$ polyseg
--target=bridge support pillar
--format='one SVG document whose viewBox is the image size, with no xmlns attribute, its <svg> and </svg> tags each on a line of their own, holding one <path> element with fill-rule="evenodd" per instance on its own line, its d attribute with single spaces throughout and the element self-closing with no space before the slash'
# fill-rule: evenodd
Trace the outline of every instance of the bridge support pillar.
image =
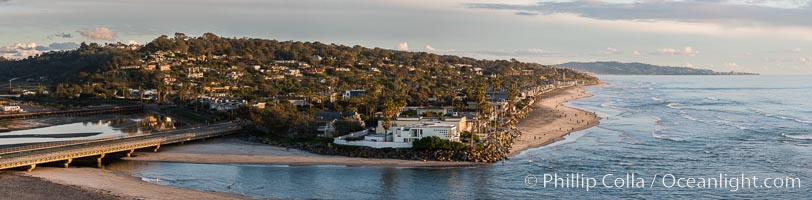
<svg viewBox="0 0 812 200">
<path fill-rule="evenodd" d="M 131 149 L 126 155 L 128 157 L 132 157 L 130 156 L 134 153 L 135 149 Z"/>
<path fill-rule="evenodd" d="M 69 165 L 72 161 L 72 159 L 70 158 L 66 160 L 64 164 L 64 168 L 69 168 Z"/>
<path fill-rule="evenodd" d="M 158 152 L 158 151 L 161 146 L 160 144 L 159 144 L 155 147 L 154 152 Z"/>
<path fill-rule="evenodd" d="M 27 172 L 31 172 L 36 168 L 36 164 L 32 164 L 32 166 L 31 164 L 27 170 Z"/>
<path fill-rule="evenodd" d="M 104 153 L 102 153 L 98 159 L 97 157 L 97 163 L 100 168 L 102 165 L 102 159 L 107 155 Z"/>
</svg>

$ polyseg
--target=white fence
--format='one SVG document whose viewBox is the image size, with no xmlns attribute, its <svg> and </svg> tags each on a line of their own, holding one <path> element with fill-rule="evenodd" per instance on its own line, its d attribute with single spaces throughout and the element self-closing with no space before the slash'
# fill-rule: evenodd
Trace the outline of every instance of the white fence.
<svg viewBox="0 0 812 200">
<path fill-rule="evenodd" d="M 361 146 L 365 146 L 375 148 L 411 148 L 412 144 L 410 143 L 394 142 L 384 142 L 362 141 L 364 140 L 358 141 L 347 141 L 343 139 L 335 139 L 334 142 L 336 144 L 342 145 Z"/>
</svg>

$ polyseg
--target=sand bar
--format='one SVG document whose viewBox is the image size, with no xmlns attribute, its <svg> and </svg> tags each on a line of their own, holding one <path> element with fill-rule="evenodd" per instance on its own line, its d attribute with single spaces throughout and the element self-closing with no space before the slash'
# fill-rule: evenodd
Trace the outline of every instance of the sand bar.
<svg viewBox="0 0 812 200">
<path fill-rule="evenodd" d="M 528 117 L 520 121 L 517 127 L 523 134 L 515 140 L 511 150 L 510 157 L 514 156 L 525 150 L 540 147 L 563 139 L 563 137 L 572 132 L 586 129 L 595 126 L 599 124 L 599 118 L 590 112 L 561 105 L 564 103 L 573 100 L 582 98 L 591 97 L 592 95 L 585 92 L 584 87 L 571 87 L 557 90 L 542 95 L 538 101 L 532 105 L 534 110 L 529 113 Z"/>
</svg>

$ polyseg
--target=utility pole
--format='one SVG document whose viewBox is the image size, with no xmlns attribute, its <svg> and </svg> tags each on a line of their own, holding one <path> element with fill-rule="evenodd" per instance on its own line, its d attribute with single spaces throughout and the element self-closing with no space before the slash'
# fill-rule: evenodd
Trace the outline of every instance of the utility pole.
<svg viewBox="0 0 812 200">
<path fill-rule="evenodd" d="M 12 81 L 16 80 L 17 78 L 18 80 L 18 77 L 14 77 L 16 78 L 9 79 L 9 89 L 8 94 L 12 94 L 13 89 L 12 86 Z"/>
</svg>

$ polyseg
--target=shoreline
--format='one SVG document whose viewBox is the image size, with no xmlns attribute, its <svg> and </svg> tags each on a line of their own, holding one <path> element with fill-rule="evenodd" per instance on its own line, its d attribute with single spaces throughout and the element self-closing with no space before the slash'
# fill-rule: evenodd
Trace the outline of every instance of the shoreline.
<svg viewBox="0 0 812 200">
<path fill-rule="evenodd" d="M 146 152 L 136 152 L 134 157 L 121 159 L 132 161 L 155 162 L 167 162 L 213 164 L 250 164 L 273 165 L 291 165 L 295 166 L 310 165 L 336 165 L 359 166 L 396 167 L 473 167 L 487 165 L 487 163 L 463 162 L 402 160 L 398 159 L 378 159 L 320 155 L 299 150 L 245 141 L 233 137 L 231 138 L 217 139 L 182 145 L 166 146 L 160 153 Z M 580 109 L 564 106 L 563 103 L 577 99 L 591 97 L 592 95 L 585 92 L 582 85 L 558 89 L 541 95 L 538 101 L 532 105 L 533 110 L 517 124 L 517 129 L 522 131 L 522 135 L 515 139 L 508 156 L 513 157 L 526 150 L 543 146 L 561 140 L 570 133 L 590 128 L 599 124 L 599 118 L 592 113 Z"/>
<path fill-rule="evenodd" d="M 246 141 L 232 137 L 216 139 L 190 144 L 166 146 L 159 153 L 149 152 L 136 152 L 133 157 L 125 158 L 121 160 L 151 162 L 167 162 L 213 164 L 250 164 L 273 165 L 335 165 L 358 166 L 399 167 L 470 167 L 483 165 L 482 163 L 468 162 L 424 161 L 392 159 L 377 159 L 321 155 L 299 150 L 280 147 Z"/>
<path fill-rule="evenodd" d="M 105 199 L 142 199 L 173 200 L 179 197 L 193 197 L 200 200 L 230 199 L 251 199 L 249 197 L 226 193 L 201 191 L 146 182 L 135 176 L 125 173 L 87 167 L 71 168 L 44 167 L 36 170 L 30 173 L 22 172 L 16 172 L 16 174 L 10 174 L 10 176 L 16 176 L 40 179 L 34 182 L 38 185 L 51 185 L 55 184 L 75 188 L 84 194 L 93 195 L 100 195 L 106 197 Z M 51 195 L 49 190 L 45 195 Z"/>
<path fill-rule="evenodd" d="M 570 101 L 594 96 L 585 92 L 582 86 L 575 86 L 557 90 L 540 96 L 540 100 L 532 105 L 533 109 L 526 118 L 520 120 L 516 127 L 522 132 L 521 136 L 515 139 L 508 157 L 513 157 L 527 150 L 547 145 L 564 139 L 565 136 L 573 132 L 584 130 L 600 124 L 600 118 L 590 112 L 579 109 L 566 106 L 562 104 Z"/>
<path fill-rule="evenodd" d="M 245 141 L 235 137 L 227 137 L 185 144 L 164 146 L 158 153 L 150 152 L 135 152 L 134 157 L 120 159 L 128 161 L 193 163 L 204 164 L 248 164 L 301 166 L 318 165 L 332 165 L 386 167 L 418 167 L 422 168 L 447 167 L 477 167 L 489 165 L 485 163 L 436 161 L 425 161 L 390 159 L 375 159 L 320 155 L 298 150 Z M 199 199 L 251 199 L 248 197 L 225 193 L 209 192 L 156 184 L 143 181 L 133 174 L 92 168 L 65 168 L 43 167 L 31 173 L 15 172 L 0 174 L 0 179 L 19 178 L 32 178 L 35 186 L 50 185 L 59 185 L 74 189 L 67 191 L 87 195 L 99 195 L 104 199 L 174 199 L 179 196 L 193 196 Z M 513 157 L 526 150 L 544 146 L 560 140 L 570 133 L 590 128 L 599 124 L 599 118 L 591 113 L 580 109 L 565 106 L 562 104 L 573 100 L 593 96 L 584 91 L 583 85 L 559 89 L 541 95 L 526 118 L 520 120 L 516 127 L 523 132 L 521 136 L 515 139 L 508 156 Z M 1 188 L 8 191 L 13 189 Z"/>
<path fill-rule="evenodd" d="M 488 163 L 436 161 L 426 161 L 391 159 L 378 159 L 321 155 L 299 150 L 245 141 L 231 137 L 181 145 L 175 145 L 164 147 L 159 153 L 147 152 L 136 152 L 134 157 L 122 158 L 123 160 L 149 162 L 167 162 L 213 164 L 249 164 L 272 165 L 291 165 L 295 166 L 310 165 L 336 165 L 359 166 L 394 167 L 473 167 L 486 165 Z M 599 118 L 592 113 L 580 109 L 564 106 L 563 103 L 582 98 L 593 96 L 585 92 L 582 85 L 558 89 L 541 95 L 538 101 L 532 105 L 532 110 L 526 118 L 520 120 L 516 127 L 523 134 L 514 140 L 508 157 L 513 157 L 526 150 L 543 146 L 561 140 L 570 133 L 590 128 L 599 124 Z"/>
</svg>

